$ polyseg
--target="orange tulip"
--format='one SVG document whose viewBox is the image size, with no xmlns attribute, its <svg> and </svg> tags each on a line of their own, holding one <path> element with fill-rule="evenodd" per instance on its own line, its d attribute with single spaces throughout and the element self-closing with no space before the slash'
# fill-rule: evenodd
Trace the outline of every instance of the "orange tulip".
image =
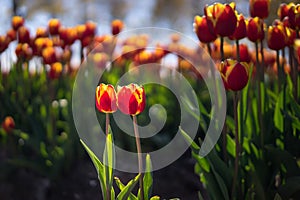
<svg viewBox="0 0 300 200">
<path fill-rule="evenodd" d="M 51 79 L 55 79 L 59 78 L 62 72 L 63 68 L 62 64 L 60 62 L 56 62 L 52 64 L 51 64 L 49 73 L 48 74 L 49 78 Z"/>
<path fill-rule="evenodd" d="M 11 116 L 7 116 L 2 123 L 2 128 L 8 133 L 12 132 L 12 131 L 15 127 L 15 123 L 13 118 Z"/>
<path fill-rule="evenodd" d="M 59 30 L 61 26 L 61 24 L 59 20 L 60 19 L 50 19 L 48 23 L 48 26 L 49 32 L 51 35 L 55 35 L 59 34 Z"/>
<path fill-rule="evenodd" d="M 217 35 L 222 37 L 229 36 L 233 34 L 235 30 L 237 22 L 237 18 L 235 12 L 235 3 L 226 4 L 216 3 L 215 4 L 208 6 L 207 5 L 204 9 L 205 14 L 207 18 L 208 27 L 210 27 L 211 32 L 213 32 Z"/>
<path fill-rule="evenodd" d="M 9 41 L 7 37 L 3 35 L 1 35 L 0 38 L 0 53 L 1 53 L 7 49 L 9 44 Z"/>
<path fill-rule="evenodd" d="M 113 22 L 112 20 L 111 27 L 111 31 L 113 35 L 116 35 L 120 33 L 124 27 L 124 25 L 122 21 L 120 20 L 114 20 Z"/>
<path fill-rule="evenodd" d="M 95 98 L 96 102 L 96 106 L 99 111 L 105 113 L 112 113 L 116 111 L 117 109 L 117 103 L 116 94 L 115 90 L 113 86 L 109 84 L 108 85 L 101 83 L 96 89 L 96 94 Z"/>
<path fill-rule="evenodd" d="M 206 16 L 201 17 L 199 16 L 195 16 L 194 21 L 194 25 L 193 23 L 194 28 L 194 32 L 195 32 L 199 40 L 204 43 L 209 43 L 215 41 L 217 37 L 214 33 L 210 31 L 208 26 L 207 24 L 207 20 Z"/>
<path fill-rule="evenodd" d="M 11 21 L 12 24 L 12 28 L 16 31 L 22 26 L 23 26 L 25 21 L 23 17 L 19 16 L 14 16 L 12 19 L 12 23 Z"/>
<path fill-rule="evenodd" d="M 117 100 L 118 107 L 122 113 L 129 115 L 135 115 L 139 114 L 145 109 L 146 101 L 145 93 L 144 88 L 135 84 L 131 84 L 126 86 L 120 87 L 118 87 L 117 96 L 118 102 Z"/>
<path fill-rule="evenodd" d="M 46 48 L 42 50 L 42 54 L 43 60 L 45 64 L 52 64 L 56 62 L 57 62 L 56 53 L 54 48 L 52 47 L 46 47 Z"/>
<path fill-rule="evenodd" d="M 18 36 L 18 42 L 21 43 L 30 43 L 30 33 L 28 29 L 29 28 L 27 28 L 23 26 L 19 27 L 17 32 Z"/>
</svg>

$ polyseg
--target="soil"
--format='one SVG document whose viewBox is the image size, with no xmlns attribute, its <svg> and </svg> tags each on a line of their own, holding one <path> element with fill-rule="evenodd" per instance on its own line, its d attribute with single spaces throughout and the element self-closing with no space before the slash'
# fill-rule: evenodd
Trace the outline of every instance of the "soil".
<svg viewBox="0 0 300 200">
<path fill-rule="evenodd" d="M 100 187 L 97 177 L 96 171 L 91 161 L 87 157 L 82 160 L 77 161 L 74 168 L 67 174 L 63 175 L 61 179 L 52 181 L 27 170 L 19 170 L 15 173 L 14 178 L 7 181 L 0 181 L 0 199 L 3 200 L 75 200 L 97 200 L 102 199 Z M 203 187 L 200 183 L 198 176 L 194 172 L 194 162 L 189 156 L 185 155 L 170 165 L 160 170 L 153 172 L 154 181 L 152 194 L 160 196 L 163 199 L 179 198 L 183 200 L 191 200 L 198 199 L 198 191 L 203 191 Z M 114 175 L 118 177 L 125 183 L 135 176 L 137 174 L 133 174 L 116 171 Z"/>
</svg>

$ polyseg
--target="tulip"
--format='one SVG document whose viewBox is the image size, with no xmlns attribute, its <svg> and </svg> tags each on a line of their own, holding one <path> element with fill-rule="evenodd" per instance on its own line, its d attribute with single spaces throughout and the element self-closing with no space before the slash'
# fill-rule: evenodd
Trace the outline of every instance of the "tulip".
<svg viewBox="0 0 300 200">
<path fill-rule="evenodd" d="M 214 41 L 218 37 L 214 34 L 215 33 L 210 31 L 208 26 L 207 23 L 207 17 L 205 16 L 201 17 L 199 16 L 195 16 L 193 25 L 194 27 L 194 31 L 196 34 L 199 40 L 204 43 L 209 43 Z"/>
<path fill-rule="evenodd" d="M 119 110 L 125 114 L 134 116 L 141 113 L 145 108 L 146 102 L 146 100 L 144 88 L 135 84 L 131 84 L 126 86 L 120 87 L 118 87 L 117 96 L 118 102 L 117 102 Z"/>
<path fill-rule="evenodd" d="M 56 62 L 52 64 L 51 64 L 49 73 L 48 74 L 49 78 L 51 79 L 55 79 L 59 78 L 62 72 L 63 68 L 62 64 L 60 62 Z"/>
<path fill-rule="evenodd" d="M 22 26 L 23 27 L 19 27 L 17 32 L 18 38 L 18 42 L 21 43 L 30 43 L 30 33 L 28 29 L 26 27 Z"/>
<path fill-rule="evenodd" d="M 109 84 L 108 85 L 101 83 L 96 89 L 96 94 L 95 98 L 96 102 L 96 106 L 99 111 L 105 113 L 112 113 L 116 111 L 117 109 L 117 103 L 116 94 L 115 90 L 113 86 Z"/>
<path fill-rule="evenodd" d="M 229 36 L 233 34 L 235 30 L 237 22 L 237 18 L 235 12 L 235 3 L 226 4 L 216 3 L 215 4 L 208 6 L 205 7 L 204 10 L 207 20 L 208 27 L 210 28 L 211 32 L 213 32 L 217 35 L 222 37 Z"/>
<path fill-rule="evenodd" d="M 95 64 L 98 69 L 105 69 L 108 61 L 109 61 L 109 57 L 106 53 L 98 52 L 94 54 L 92 58 Z"/>
<path fill-rule="evenodd" d="M 13 29 L 11 29 L 7 31 L 6 35 L 10 42 L 16 40 L 17 38 L 17 34 L 15 30 Z"/>
<path fill-rule="evenodd" d="M 250 13 L 251 17 L 259 17 L 260 19 L 264 19 L 268 17 L 270 8 L 270 0 L 251 0 L 249 1 L 250 5 Z"/>
<path fill-rule="evenodd" d="M 2 35 L 0 37 L 0 53 L 1 53 L 7 49 L 9 44 L 8 38 L 6 36 Z"/>
<path fill-rule="evenodd" d="M 45 64 L 52 64 L 56 62 L 57 62 L 56 53 L 54 48 L 52 47 L 48 47 L 42 50 L 42 54 L 43 60 Z"/>
<path fill-rule="evenodd" d="M 251 59 L 248 49 L 247 45 L 243 44 L 240 44 L 239 47 L 239 51 L 240 61 L 243 62 L 250 62 L 251 60 Z M 237 58 L 237 53 L 236 51 L 232 51 L 234 52 L 233 55 L 234 58 Z"/>
<path fill-rule="evenodd" d="M 280 19 L 281 20 L 282 20 L 286 17 L 288 16 L 289 10 L 293 5 L 294 7 L 294 3 L 290 3 L 288 4 L 282 3 L 278 9 L 277 14 Z"/>
<path fill-rule="evenodd" d="M 256 17 L 255 18 L 251 18 L 248 22 L 247 27 L 247 36 L 250 41 L 255 42 L 260 41 L 264 39 L 264 24 L 262 20 L 260 18 Z"/>
<path fill-rule="evenodd" d="M 237 25 L 235 30 L 233 34 L 228 37 L 232 40 L 239 40 L 245 38 L 247 36 L 246 23 L 246 22 L 243 15 L 241 14 L 237 16 Z"/>
<path fill-rule="evenodd" d="M 273 50 L 279 50 L 284 48 L 287 42 L 287 37 L 285 33 L 285 28 L 282 26 L 284 25 L 272 25 L 274 26 L 269 26 L 268 31 L 267 39 L 268 47 Z"/>
<path fill-rule="evenodd" d="M 20 58 L 24 59 L 25 60 L 30 60 L 32 58 L 33 52 L 31 47 L 26 43 L 23 44 L 19 43 L 16 48 L 15 52 L 17 57 Z"/>
<path fill-rule="evenodd" d="M 50 33 L 52 35 L 57 35 L 59 34 L 59 30 L 61 26 L 61 24 L 59 20 L 60 19 L 50 19 L 48 23 L 49 34 Z"/>
<path fill-rule="evenodd" d="M 16 31 L 22 26 L 23 26 L 25 21 L 23 17 L 19 16 L 14 16 L 12 19 L 12 28 Z"/>
<path fill-rule="evenodd" d="M 222 73 L 224 82 L 225 82 L 224 86 L 228 88 L 229 90 L 236 91 L 242 90 L 247 84 L 249 79 L 248 71 L 249 67 L 249 64 L 245 62 L 238 62 L 235 60 L 228 59 L 221 63 L 220 72 Z"/>
<path fill-rule="evenodd" d="M 2 123 L 2 128 L 8 133 L 12 132 L 12 131 L 15 127 L 15 123 L 13 118 L 11 116 L 7 116 Z"/>
<path fill-rule="evenodd" d="M 43 28 L 39 27 L 41 28 L 37 28 L 36 33 L 35 39 L 36 38 L 44 38 L 48 37 L 48 33 L 47 29 Z"/>
<path fill-rule="evenodd" d="M 114 20 L 113 22 L 112 20 L 111 27 L 111 31 L 113 35 L 116 35 L 120 33 L 124 27 L 124 25 L 122 21 L 120 20 Z"/>
<path fill-rule="evenodd" d="M 300 27 L 300 4 L 296 4 L 298 5 L 292 5 L 289 10 L 288 15 L 288 17 L 291 27 L 292 28 L 299 31 Z"/>
</svg>

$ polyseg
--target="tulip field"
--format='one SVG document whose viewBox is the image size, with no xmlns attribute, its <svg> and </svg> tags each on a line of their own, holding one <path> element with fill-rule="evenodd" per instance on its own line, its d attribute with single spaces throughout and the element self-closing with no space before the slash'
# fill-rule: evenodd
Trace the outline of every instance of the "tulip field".
<svg viewBox="0 0 300 200">
<path fill-rule="evenodd" d="M 272 0 L 249 0 L 249 13 L 242 13 L 238 8 L 238 2 L 209 4 L 203 8 L 203 15 L 196 15 L 188 23 L 193 24 L 194 40 L 176 31 L 155 27 L 132 30 L 127 28 L 123 20 L 117 19 L 112 20 L 108 32 L 99 31 L 97 22 L 88 21 L 67 27 L 59 18 L 52 18 L 41 27 L 34 30 L 28 26 L 26 17 L 15 15 L 11 17 L 10 26 L 0 38 L 0 200 L 35 199 L 40 200 L 64 199 L 145 200 L 174 199 L 226 199 L 272 199 L 277 200 L 300 199 L 300 4 L 294 2 L 281 4 L 277 9 L 276 19 L 272 22 L 268 21 Z M 164 38 L 154 39 L 157 35 Z"/>
</svg>

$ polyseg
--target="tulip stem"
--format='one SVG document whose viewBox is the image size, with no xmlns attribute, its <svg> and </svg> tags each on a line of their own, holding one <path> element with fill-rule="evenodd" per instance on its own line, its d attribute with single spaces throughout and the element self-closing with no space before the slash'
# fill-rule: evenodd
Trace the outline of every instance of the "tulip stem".
<svg viewBox="0 0 300 200">
<path fill-rule="evenodd" d="M 237 61 L 240 62 L 240 57 L 239 44 L 239 40 L 236 40 L 236 49 L 237 57 Z"/>
<path fill-rule="evenodd" d="M 239 133 L 238 114 L 237 110 L 238 104 L 238 92 L 234 92 L 234 99 L 233 97 L 234 105 L 234 112 L 235 130 L 235 145 L 236 143 L 235 150 L 235 158 L 234 173 L 232 187 L 231 198 L 233 199 L 235 193 L 236 183 L 238 178 L 239 166 L 239 154 L 240 150 L 239 137 Z"/>
<path fill-rule="evenodd" d="M 260 43 L 261 43 L 260 49 L 261 57 L 261 62 L 260 77 L 260 81 L 263 82 L 264 82 L 264 69 L 265 65 L 264 60 L 264 48 L 263 41 L 262 39 Z"/>
<path fill-rule="evenodd" d="M 260 62 L 259 59 L 259 53 L 258 42 L 255 42 L 256 56 L 256 67 L 257 75 L 256 73 L 258 92 L 258 99 L 257 97 L 258 105 L 258 116 L 260 132 L 261 140 L 261 147 L 263 147 L 264 143 L 264 127 L 262 113 L 262 106 L 261 89 L 261 68 L 263 67 Z"/>
<path fill-rule="evenodd" d="M 211 48 L 210 43 L 207 43 L 207 47 L 209 55 L 211 56 Z"/>
<path fill-rule="evenodd" d="M 276 52 L 276 62 L 277 66 L 278 80 L 278 93 L 280 92 L 281 88 L 281 83 L 282 85 L 281 79 L 282 81 L 282 76 L 280 62 L 280 53 L 278 49 Z"/>
<path fill-rule="evenodd" d="M 224 38 L 222 37 L 220 37 L 220 47 L 221 61 L 224 61 L 225 57 L 224 59 Z"/>
<path fill-rule="evenodd" d="M 108 136 L 109 132 L 109 126 L 110 122 L 109 117 L 109 113 L 106 113 L 106 138 Z M 111 194 L 109 186 L 108 188 L 107 186 L 106 191 L 107 197 L 106 195 L 107 199 L 107 200 L 111 200 Z"/>
<path fill-rule="evenodd" d="M 136 142 L 138 157 L 138 165 L 140 177 L 139 176 L 140 193 L 141 200 L 144 200 L 144 194 L 143 179 L 143 175 L 142 170 L 143 170 L 142 153 L 141 149 L 140 138 L 137 123 L 137 119 L 135 115 L 133 115 L 133 120 L 134 130 Z"/>
</svg>

